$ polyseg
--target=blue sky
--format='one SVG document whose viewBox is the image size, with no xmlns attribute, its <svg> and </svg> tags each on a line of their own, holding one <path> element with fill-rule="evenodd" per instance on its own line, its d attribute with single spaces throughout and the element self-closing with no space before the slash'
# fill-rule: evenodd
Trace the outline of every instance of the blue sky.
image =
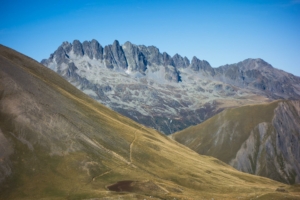
<svg viewBox="0 0 300 200">
<path fill-rule="evenodd" d="M 268 62 L 275 67 L 300 76 L 300 0 L 246 0 L 242 1 L 230 0 L 128 0 L 87 1 L 65 0 L 42 1 L 24 0 L 2 2 L 0 9 L 0 43 L 14 49 L 39 61 L 44 58 L 48 58 L 64 40 L 71 42 L 75 39 L 82 41 L 96 39 L 103 45 L 112 44 L 116 38 L 122 44 L 129 40 L 135 44 L 153 45 L 158 47 L 161 52 L 166 52 L 172 56 L 177 53 L 190 59 L 194 56 L 206 60 L 214 67 L 238 62 L 248 58 L 261 58 Z"/>
</svg>

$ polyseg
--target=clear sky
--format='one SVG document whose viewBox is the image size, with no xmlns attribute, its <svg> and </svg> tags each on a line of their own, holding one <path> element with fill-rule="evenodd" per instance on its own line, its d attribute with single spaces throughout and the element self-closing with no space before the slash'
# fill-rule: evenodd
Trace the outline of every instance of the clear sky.
<svg viewBox="0 0 300 200">
<path fill-rule="evenodd" d="M 122 44 L 129 40 L 135 44 L 153 45 L 159 48 L 161 52 L 166 52 L 172 56 L 177 53 L 190 59 L 194 56 L 206 60 L 214 67 L 238 62 L 248 58 L 261 58 L 268 62 L 275 67 L 300 76 L 300 0 L 179 0 L 101 0 L 97 1 L 55 0 L 50 1 L 17 0 L 1 1 L 0 14 L 0 43 L 23 53 L 39 61 L 53 53 L 63 41 L 71 42 L 75 39 L 82 41 L 96 39 L 102 46 L 113 43 L 116 38 Z"/>
</svg>

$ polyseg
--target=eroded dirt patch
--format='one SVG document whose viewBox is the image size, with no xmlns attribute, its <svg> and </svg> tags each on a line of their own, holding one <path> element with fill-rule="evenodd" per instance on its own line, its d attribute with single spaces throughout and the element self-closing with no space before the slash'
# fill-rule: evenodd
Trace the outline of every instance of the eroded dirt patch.
<svg viewBox="0 0 300 200">
<path fill-rule="evenodd" d="M 138 193 L 142 194 L 147 193 L 148 195 L 152 195 L 154 196 L 159 195 L 163 195 L 168 193 L 170 192 L 163 187 L 159 185 L 158 185 L 154 182 L 149 180 L 141 181 L 123 180 L 125 181 L 120 181 L 111 185 L 107 186 L 107 189 L 111 191 L 120 192 L 125 192 Z"/>
<path fill-rule="evenodd" d="M 120 181 L 112 185 L 108 186 L 107 187 L 108 190 L 118 192 L 133 192 L 134 188 L 131 184 L 136 181 L 126 180 L 124 181 Z"/>
</svg>

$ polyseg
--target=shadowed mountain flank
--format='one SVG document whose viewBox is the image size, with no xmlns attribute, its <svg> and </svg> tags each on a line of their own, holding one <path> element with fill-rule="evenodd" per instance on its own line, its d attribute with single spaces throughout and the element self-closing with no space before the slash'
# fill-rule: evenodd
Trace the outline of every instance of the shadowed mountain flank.
<svg viewBox="0 0 300 200">
<path fill-rule="evenodd" d="M 11 49 L 0 45 L 0 176 L 0 199 L 131 199 L 162 199 L 206 199 L 210 198 L 219 199 L 232 199 L 238 196 L 244 198 L 271 196 L 293 198 L 297 197 L 297 187 L 287 185 L 268 179 L 240 172 L 212 157 L 202 156 L 170 139 L 154 130 L 145 127 L 109 109 L 83 93 L 54 72 L 35 61 Z M 76 54 L 81 55 L 80 44 L 76 43 Z M 275 192 L 281 186 L 290 193 Z M 100 49 L 100 45 L 95 42 L 87 45 Z M 92 48 L 89 54 L 101 58 L 102 54 L 95 54 Z M 110 49 L 119 49 L 117 44 Z M 121 52 L 119 58 L 123 57 Z"/>
</svg>

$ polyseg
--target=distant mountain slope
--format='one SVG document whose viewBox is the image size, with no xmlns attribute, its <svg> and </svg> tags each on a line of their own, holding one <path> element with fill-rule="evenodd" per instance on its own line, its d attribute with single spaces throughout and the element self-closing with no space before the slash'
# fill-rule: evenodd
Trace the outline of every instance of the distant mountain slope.
<svg viewBox="0 0 300 200">
<path fill-rule="evenodd" d="M 300 78 L 289 73 L 274 68 L 268 63 L 261 59 L 247 59 L 238 63 L 229 65 L 225 65 L 215 69 L 216 73 L 215 77 L 219 80 L 225 83 L 234 85 L 240 88 L 248 88 L 272 99 L 300 99 Z"/>
<path fill-rule="evenodd" d="M 29 58 L 3 46 L 0 46 L 0 172 L 0 199 L 104 199 L 174 199 L 191 199 L 214 198 L 231 199 L 237 197 L 251 198 L 257 196 L 262 198 L 271 197 L 283 198 L 285 196 L 292 198 L 297 197 L 297 187 L 288 186 L 271 180 L 239 172 L 214 158 L 200 155 L 153 130 L 140 125 L 129 119 L 118 114 L 93 100 L 81 92 L 55 73 Z M 274 191 L 279 187 L 290 192 L 287 194 Z"/>
<path fill-rule="evenodd" d="M 281 100 L 266 104 L 246 106 L 226 110 L 218 114 L 199 125 L 191 127 L 176 133 L 171 136 L 175 140 L 191 148 L 200 154 L 213 156 L 227 163 L 241 171 L 267 177 L 279 181 L 292 184 L 295 183 L 300 183 L 300 101 L 293 100 L 293 101 Z"/>
<path fill-rule="evenodd" d="M 140 123 L 158 130 L 166 134 L 170 134 L 200 123 L 228 107 L 253 104 L 276 99 L 300 99 L 300 78 L 276 69 L 261 59 L 248 59 L 237 64 L 222 66 L 218 68 L 212 68 L 208 62 L 194 57 L 190 60 L 177 54 L 172 57 L 165 52 L 161 53 L 157 47 L 151 46 L 137 45 L 127 42 L 121 46 L 118 41 L 104 47 L 96 40 L 80 42 L 74 39 L 73 43 L 64 42 L 48 59 L 44 59 L 41 63 L 59 74 L 75 86 L 96 100 L 118 112 Z"/>
</svg>

